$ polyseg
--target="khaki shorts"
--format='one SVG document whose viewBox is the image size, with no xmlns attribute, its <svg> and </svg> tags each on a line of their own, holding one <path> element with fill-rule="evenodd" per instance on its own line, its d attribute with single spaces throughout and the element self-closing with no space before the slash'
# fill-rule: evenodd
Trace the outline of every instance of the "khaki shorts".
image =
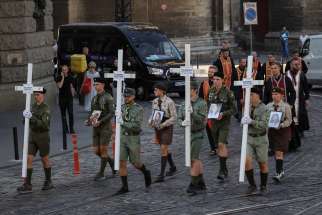
<svg viewBox="0 0 322 215">
<path fill-rule="evenodd" d="M 264 136 L 258 137 L 254 137 L 248 136 L 248 140 L 246 152 L 248 156 L 249 156 L 256 160 L 257 162 L 264 163 L 268 161 L 268 139 L 266 135 Z"/>
<path fill-rule="evenodd" d="M 202 146 L 204 133 L 202 132 L 192 132 L 191 135 L 191 160 L 199 160 L 199 156 Z"/>
<path fill-rule="evenodd" d="M 228 137 L 229 133 L 230 120 L 226 120 L 222 122 L 214 121 L 212 122 L 211 131 L 212 136 L 216 145 L 220 144 L 218 143 L 227 144 Z"/>
<path fill-rule="evenodd" d="M 121 135 L 120 154 L 120 160 L 125 161 L 129 160 L 133 165 L 137 164 L 138 166 L 140 163 L 140 147 L 141 149 L 140 142 L 140 136 L 138 135 L 133 136 L 125 135 Z"/>
<path fill-rule="evenodd" d="M 93 131 L 93 146 L 96 147 L 100 146 L 101 145 L 105 145 L 105 146 L 109 145 L 109 144 L 111 140 L 112 133 L 112 129 L 109 129 L 105 127 L 101 127 L 103 128 L 94 128 Z"/>
<path fill-rule="evenodd" d="M 50 149 L 49 145 L 50 141 L 49 132 L 38 132 L 40 133 L 35 133 L 30 135 L 28 147 L 28 154 L 31 155 L 35 156 L 39 149 L 39 155 L 42 157 L 49 155 Z"/>
</svg>

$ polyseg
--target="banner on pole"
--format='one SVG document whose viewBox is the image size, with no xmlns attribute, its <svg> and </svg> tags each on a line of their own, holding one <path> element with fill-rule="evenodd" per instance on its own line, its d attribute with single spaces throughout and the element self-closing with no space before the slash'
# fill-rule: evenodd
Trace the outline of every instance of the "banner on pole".
<svg viewBox="0 0 322 215">
<path fill-rule="evenodd" d="M 257 25 L 258 23 L 257 5 L 257 3 L 255 2 L 245 2 L 243 3 L 244 15 L 244 24 L 247 25 Z"/>
</svg>

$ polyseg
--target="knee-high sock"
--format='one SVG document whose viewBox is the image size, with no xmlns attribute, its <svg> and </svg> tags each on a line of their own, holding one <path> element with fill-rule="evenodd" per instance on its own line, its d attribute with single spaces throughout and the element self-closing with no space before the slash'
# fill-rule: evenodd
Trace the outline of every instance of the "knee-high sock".
<svg viewBox="0 0 322 215">
<path fill-rule="evenodd" d="M 245 171 L 245 173 L 247 177 L 248 181 L 251 186 L 256 186 L 255 182 L 254 177 L 253 169 Z"/>
</svg>

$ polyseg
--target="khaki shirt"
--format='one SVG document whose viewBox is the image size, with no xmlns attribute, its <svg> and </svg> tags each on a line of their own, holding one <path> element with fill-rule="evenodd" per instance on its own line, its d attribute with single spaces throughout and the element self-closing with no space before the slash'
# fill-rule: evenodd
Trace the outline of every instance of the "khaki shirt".
<svg viewBox="0 0 322 215">
<path fill-rule="evenodd" d="M 279 101 L 281 102 L 277 104 L 278 106 L 277 110 L 275 110 L 274 106 L 274 102 L 267 104 L 267 108 L 269 112 L 269 113 L 273 111 L 282 112 L 282 114 L 280 126 L 281 128 L 285 128 L 290 126 L 292 122 L 292 113 L 291 108 L 289 104 L 284 102 L 285 101 Z"/>
<path fill-rule="evenodd" d="M 102 127 L 107 124 L 110 124 L 112 119 L 114 115 L 114 102 L 112 97 L 109 93 L 105 92 L 101 94 L 98 94 L 94 97 L 93 98 L 91 104 L 91 114 L 88 116 L 91 116 L 92 112 L 96 110 L 101 111 L 102 111 L 100 116 L 99 120 L 101 123 L 102 124 L 98 127 Z"/>
<path fill-rule="evenodd" d="M 222 104 L 221 111 L 222 116 L 223 114 L 223 119 L 219 121 L 222 121 L 230 120 L 231 115 L 232 115 L 236 112 L 236 108 L 234 104 L 235 100 L 234 97 L 233 92 L 224 86 L 217 92 L 216 91 L 215 87 L 211 87 L 209 94 L 208 104 L 209 108 L 212 103 L 217 104 Z M 219 120 L 214 119 L 214 121 L 218 121 Z"/>
<path fill-rule="evenodd" d="M 136 103 L 131 103 L 133 104 L 126 104 L 122 105 L 122 115 L 123 123 L 121 126 L 122 133 L 125 132 L 131 133 L 137 135 L 141 132 L 141 128 L 143 120 L 143 115 L 144 111 L 143 107 Z"/>
<path fill-rule="evenodd" d="M 32 106 L 32 116 L 30 120 L 30 129 L 31 133 L 44 132 L 45 132 L 49 131 L 50 127 L 50 113 L 48 105 L 44 103 L 42 103 L 39 105 L 36 103 L 35 102 Z"/>
<path fill-rule="evenodd" d="M 265 104 L 261 103 L 254 107 L 252 105 L 251 110 L 250 117 L 251 117 L 253 121 L 252 122 L 249 126 L 249 128 L 248 133 L 251 134 L 256 135 L 266 133 L 268 127 L 269 113 Z"/>
<path fill-rule="evenodd" d="M 165 112 L 164 113 L 164 117 L 167 118 L 161 125 L 161 127 L 167 127 L 172 125 L 176 122 L 177 116 L 176 107 L 174 101 L 170 98 L 168 96 L 164 95 L 164 96 L 160 98 L 161 100 L 161 111 Z M 157 98 L 152 101 L 152 110 L 160 110 L 158 102 L 159 101 L 159 98 Z"/>
<path fill-rule="evenodd" d="M 192 109 L 191 118 L 191 132 L 196 132 L 204 130 L 206 128 L 207 118 L 207 104 L 203 99 L 199 98 L 198 97 L 195 101 L 191 100 Z M 185 118 L 185 104 L 184 101 L 180 107 L 178 114 L 178 122 L 181 127 L 182 123 L 182 122 Z"/>
</svg>

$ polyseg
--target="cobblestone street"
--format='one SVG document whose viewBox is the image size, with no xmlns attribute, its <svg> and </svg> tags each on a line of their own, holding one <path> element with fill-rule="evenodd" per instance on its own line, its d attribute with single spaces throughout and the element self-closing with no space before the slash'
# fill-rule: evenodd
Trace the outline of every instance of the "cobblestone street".
<svg viewBox="0 0 322 215">
<path fill-rule="evenodd" d="M 109 167 L 107 172 L 108 178 L 102 182 L 94 182 L 93 178 L 99 166 L 99 159 L 94 155 L 89 147 L 82 149 L 80 153 L 81 174 L 77 176 L 72 175 L 73 161 L 71 153 L 52 157 L 53 169 L 53 180 L 56 188 L 48 192 L 41 191 L 41 187 L 44 177 L 40 161 L 34 162 L 33 186 L 34 190 L 33 194 L 20 195 L 16 194 L 16 187 L 22 183 L 20 178 L 21 166 L 17 166 L 0 169 L 0 214 L 135 214 L 248 214 L 298 214 L 322 214 L 322 177 L 321 112 L 322 102 L 321 95 L 311 98 L 310 108 L 311 130 L 306 133 L 299 151 L 287 155 L 285 161 L 286 178 L 281 185 L 274 184 L 271 178 L 275 169 L 275 161 L 270 157 L 269 193 L 265 196 L 244 196 L 247 184 L 239 184 L 238 180 L 241 136 L 241 127 L 233 117 L 229 143 L 230 157 L 228 161 L 229 173 L 229 181 L 223 184 L 217 182 L 216 176 L 218 171 L 218 156 L 208 156 L 209 147 L 205 140 L 201 156 L 204 163 L 207 191 L 196 196 L 191 197 L 186 194 L 185 190 L 190 182 L 189 169 L 184 166 L 184 130 L 176 127 L 172 149 L 175 161 L 179 170 L 177 174 L 167 178 L 165 183 L 153 184 L 149 190 L 145 188 L 142 174 L 129 165 L 129 193 L 121 196 L 112 196 L 121 186 L 120 178 L 111 176 Z M 141 138 L 142 148 L 142 159 L 155 177 L 159 172 L 159 146 L 150 143 L 153 136 L 153 130 L 145 127 Z M 145 122 L 148 118 L 150 103 L 143 103 L 145 110 Z M 256 177 L 259 181 L 258 169 L 256 166 Z M 176 100 L 177 105 L 182 100 Z"/>
</svg>

